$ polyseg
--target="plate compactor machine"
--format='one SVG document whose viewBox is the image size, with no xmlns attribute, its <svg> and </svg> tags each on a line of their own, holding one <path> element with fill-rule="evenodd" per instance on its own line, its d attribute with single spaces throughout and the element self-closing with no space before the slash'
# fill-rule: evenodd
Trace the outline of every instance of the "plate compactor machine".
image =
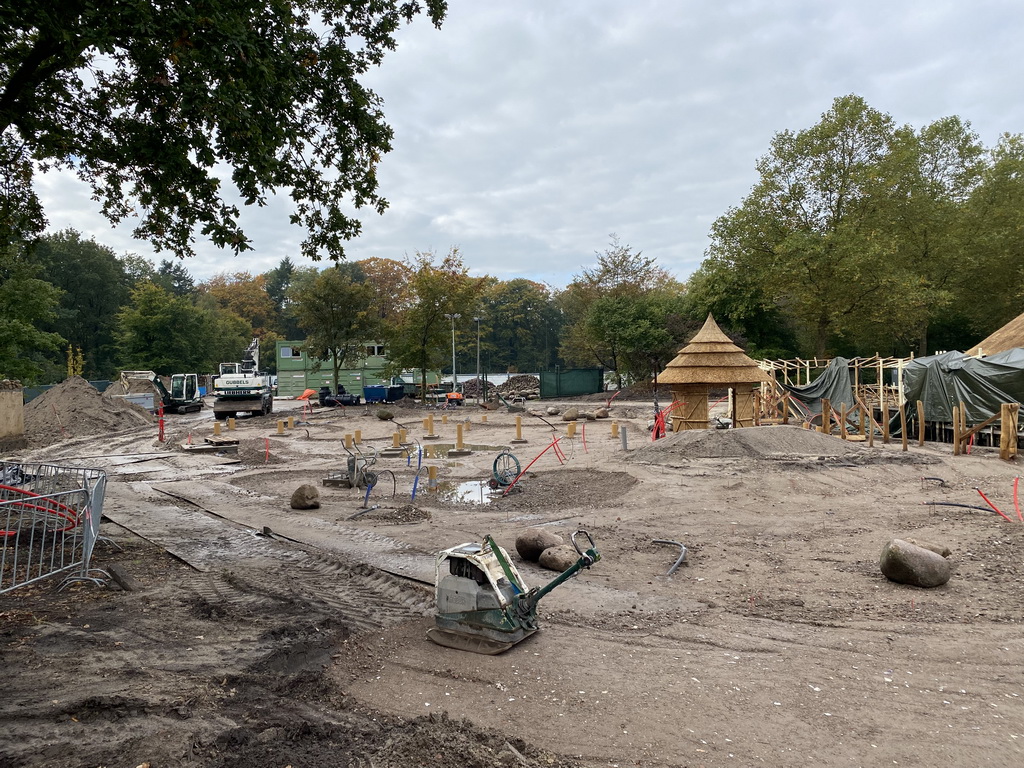
<svg viewBox="0 0 1024 768">
<path fill-rule="evenodd" d="M 469 543 L 441 551 L 436 558 L 435 575 L 437 613 L 435 617 L 436 626 L 427 631 L 428 638 L 442 646 L 483 654 L 493 655 L 505 651 L 538 631 L 537 605 L 543 597 L 583 569 L 588 568 L 601 558 L 592 539 L 586 531 L 580 530 L 572 534 L 571 541 L 579 556 L 577 561 L 544 587 L 529 589 L 505 550 L 496 544 L 489 534 L 482 544 Z M 579 542 L 584 536 L 589 547 L 584 550 Z"/>
</svg>

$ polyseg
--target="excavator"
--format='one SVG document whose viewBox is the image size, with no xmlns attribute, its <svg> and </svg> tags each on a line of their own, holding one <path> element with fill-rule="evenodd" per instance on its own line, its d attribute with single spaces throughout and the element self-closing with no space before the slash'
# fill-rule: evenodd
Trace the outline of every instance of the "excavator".
<svg viewBox="0 0 1024 768">
<path fill-rule="evenodd" d="M 181 414 L 200 411 L 204 404 L 199 390 L 198 375 L 194 373 L 182 374 L 172 374 L 169 391 L 159 376 L 154 371 L 122 371 L 120 375 L 121 384 L 127 394 L 130 390 L 130 381 L 135 380 L 144 380 L 150 382 L 159 393 L 165 412 Z"/>
</svg>

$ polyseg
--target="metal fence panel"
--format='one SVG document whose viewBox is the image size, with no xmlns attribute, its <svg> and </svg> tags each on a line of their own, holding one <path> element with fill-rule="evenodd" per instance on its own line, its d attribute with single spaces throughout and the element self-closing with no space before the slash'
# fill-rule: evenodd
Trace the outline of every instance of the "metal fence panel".
<svg viewBox="0 0 1024 768">
<path fill-rule="evenodd" d="M 0 462 L 0 594 L 61 573 L 68 579 L 92 579 L 90 572 L 91 557 L 99 531 L 107 475 L 102 470 L 37 463 Z"/>
<path fill-rule="evenodd" d="M 540 372 L 540 397 L 545 398 L 570 397 L 596 393 L 604 391 L 604 370 L 600 368 L 590 368 L 586 369 L 576 369 L 548 371 Z"/>
</svg>

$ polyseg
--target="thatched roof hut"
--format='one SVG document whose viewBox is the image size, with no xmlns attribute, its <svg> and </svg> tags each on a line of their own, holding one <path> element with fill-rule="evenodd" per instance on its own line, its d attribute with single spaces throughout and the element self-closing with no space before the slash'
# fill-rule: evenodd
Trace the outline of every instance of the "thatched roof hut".
<svg viewBox="0 0 1024 768">
<path fill-rule="evenodd" d="M 729 389 L 731 394 L 730 413 L 734 427 L 753 426 L 753 390 L 762 383 L 769 383 L 773 380 L 749 357 L 721 331 L 710 313 L 703 327 L 666 367 L 658 376 L 658 384 L 668 384 L 673 394 L 673 400 L 680 403 L 672 412 L 673 430 L 708 428 L 708 394 L 711 389 Z"/>
<path fill-rule="evenodd" d="M 1004 352 L 1011 349 L 1024 347 L 1024 313 L 1012 320 L 997 330 L 977 345 L 965 353 L 970 356 L 977 356 L 981 355 L 988 356 Z"/>
</svg>

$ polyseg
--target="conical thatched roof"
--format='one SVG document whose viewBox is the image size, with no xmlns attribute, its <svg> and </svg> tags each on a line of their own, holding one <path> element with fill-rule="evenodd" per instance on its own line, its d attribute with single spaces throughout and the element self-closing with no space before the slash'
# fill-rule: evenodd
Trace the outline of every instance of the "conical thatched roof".
<svg viewBox="0 0 1024 768">
<path fill-rule="evenodd" d="M 997 354 L 1012 349 L 1024 346 L 1024 313 L 997 330 L 977 345 L 966 352 L 967 355 L 976 356 L 980 354 L 987 356 Z"/>
<path fill-rule="evenodd" d="M 658 376 L 658 384 L 709 384 L 714 385 L 753 384 L 772 381 L 770 377 L 749 357 L 723 333 L 710 314 L 703 327 Z"/>
</svg>

